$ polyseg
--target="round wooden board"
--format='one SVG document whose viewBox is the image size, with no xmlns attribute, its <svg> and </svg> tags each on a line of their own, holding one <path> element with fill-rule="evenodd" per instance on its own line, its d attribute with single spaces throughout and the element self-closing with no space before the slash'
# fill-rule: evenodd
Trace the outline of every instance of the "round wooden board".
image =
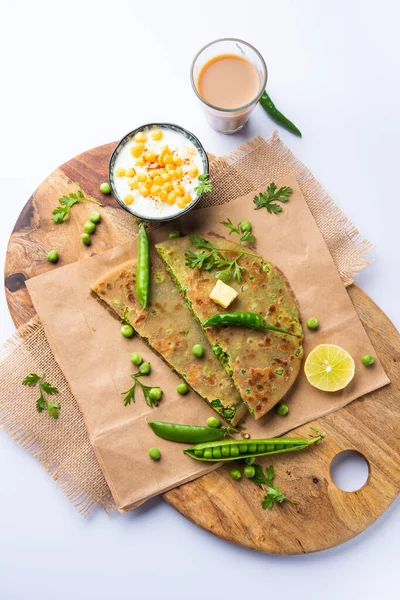
<svg viewBox="0 0 400 600">
<path fill-rule="evenodd" d="M 284 554 L 304 553 L 325 549 L 346 541 L 364 530 L 380 516 L 397 496 L 400 486 L 400 378 L 398 366 L 400 359 L 400 337 L 392 323 L 362 290 L 354 285 L 347 290 L 392 383 L 385 387 L 356 401 L 334 413 L 288 434 L 309 436 L 310 425 L 326 432 L 327 438 L 317 447 L 295 455 L 289 454 L 260 460 L 265 466 L 272 463 L 277 474 L 276 482 L 289 497 L 299 500 L 299 505 L 285 504 L 263 512 L 260 503 L 263 492 L 247 479 L 235 483 L 229 476 L 230 468 L 225 466 L 195 481 L 169 491 L 163 496 L 170 504 L 191 521 L 224 539 L 259 551 Z M 133 218 L 120 208 L 111 196 L 103 196 L 98 190 L 100 183 L 107 179 L 108 158 L 116 144 L 112 143 L 86 152 L 66 163 L 50 175 L 28 201 L 20 215 L 10 239 L 6 258 L 5 279 L 6 296 L 11 315 L 16 326 L 24 324 L 35 314 L 25 284 L 25 280 L 46 271 L 104 251 L 130 239 L 133 228 Z M 87 248 L 80 241 L 82 226 L 92 205 L 84 203 L 75 206 L 70 221 L 58 227 L 51 222 L 51 213 L 62 194 L 77 190 L 74 181 L 80 181 L 85 193 L 103 202 L 102 227 L 98 228 L 91 247 Z M 359 491 L 348 493 L 337 488 L 330 478 L 330 464 L 338 452 L 352 448 L 363 454 L 369 463 L 370 474 L 367 482 Z M 46 260 L 47 251 L 57 248 L 61 258 L 56 267 Z"/>
</svg>

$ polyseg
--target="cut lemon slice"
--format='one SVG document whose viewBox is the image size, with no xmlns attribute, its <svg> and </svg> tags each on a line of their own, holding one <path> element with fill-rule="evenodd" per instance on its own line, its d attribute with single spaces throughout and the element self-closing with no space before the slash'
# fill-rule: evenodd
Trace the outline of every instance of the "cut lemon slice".
<svg viewBox="0 0 400 600">
<path fill-rule="evenodd" d="M 354 377 L 355 369 L 355 364 L 353 359 L 349 353 L 339 346 L 328 344 L 322 344 L 313 349 L 308 356 L 305 363 L 304 370 L 310 384 L 320 390 L 325 391 L 334 392 L 342 389 L 346 387 Z"/>
</svg>

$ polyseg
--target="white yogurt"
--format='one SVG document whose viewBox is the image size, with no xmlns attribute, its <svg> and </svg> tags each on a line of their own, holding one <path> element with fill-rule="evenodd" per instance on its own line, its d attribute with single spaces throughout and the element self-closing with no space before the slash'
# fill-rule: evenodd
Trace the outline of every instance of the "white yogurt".
<svg viewBox="0 0 400 600">
<path fill-rule="evenodd" d="M 130 168 L 135 168 L 136 176 L 149 173 L 146 165 L 142 167 L 136 164 L 137 159 L 132 156 L 131 149 L 136 143 L 133 138 L 126 142 L 117 155 L 113 169 L 113 177 L 114 185 L 119 196 L 122 201 L 129 195 L 133 196 L 134 200 L 132 204 L 127 205 L 127 209 L 133 213 L 145 219 L 168 219 L 177 216 L 188 208 L 198 196 L 194 190 L 199 183 L 198 176 L 204 172 L 202 159 L 194 144 L 182 134 L 164 127 L 156 127 L 142 131 L 149 137 L 145 144 L 145 151 L 153 151 L 158 155 L 166 145 L 185 162 L 182 166 L 184 172 L 190 160 L 190 165 L 196 165 L 198 169 L 198 174 L 195 178 L 185 174 L 179 183 L 184 188 L 184 192 L 192 197 L 192 201 L 187 204 L 183 209 L 176 204 L 169 204 L 152 195 L 145 197 L 136 189 L 131 189 L 128 183 L 128 176 L 120 177 L 116 175 L 116 171 L 123 167 L 126 171 Z M 162 140 L 153 140 L 150 135 L 154 131 L 162 131 L 163 135 Z"/>
</svg>

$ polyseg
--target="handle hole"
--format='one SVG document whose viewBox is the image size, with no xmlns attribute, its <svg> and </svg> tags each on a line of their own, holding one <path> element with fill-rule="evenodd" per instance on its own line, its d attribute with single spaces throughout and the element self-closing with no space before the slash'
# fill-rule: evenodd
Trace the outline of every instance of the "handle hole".
<svg viewBox="0 0 400 600">
<path fill-rule="evenodd" d="M 352 492 L 360 490 L 368 481 L 370 473 L 370 467 L 368 462 L 362 454 L 354 450 L 346 450 L 337 454 L 331 462 L 330 469 L 331 478 L 336 486 L 343 491 Z"/>
</svg>

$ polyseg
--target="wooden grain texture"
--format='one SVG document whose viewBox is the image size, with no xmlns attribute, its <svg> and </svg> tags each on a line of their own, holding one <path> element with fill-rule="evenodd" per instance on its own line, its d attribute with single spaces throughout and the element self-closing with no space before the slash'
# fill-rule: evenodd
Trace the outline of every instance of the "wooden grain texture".
<svg viewBox="0 0 400 600">
<path fill-rule="evenodd" d="M 289 433 L 308 436 L 312 425 L 327 433 L 326 439 L 316 447 L 297 454 L 282 455 L 258 460 L 265 465 L 274 464 L 277 482 L 288 496 L 300 500 L 298 505 L 285 504 L 263 512 L 260 503 L 263 492 L 247 479 L 235 482 L 228 476 L 233 465 L 221 468 L 199 479 L 164 494 L 164 498 L 183 515 L 198 525 L 224 539 L 259 551 L 284 554 L 305 553 L 329 548 L 348 540 L 364 530 L 382 514 L 398 494 L 400 487 L 400 337 L 394 326 L 366 294 L 355 285 L 347 290 L 392 383 L 390 385 L 360 399 L 332 414 Z M 114 147 L 113 143 L 89 151 L 71 160 L 52 173 L 29 199 L 16 224 L 10 239 L 6 258 L 5 273 L 6 296 L 12 318 L 17 327 L 26 322 L 35 314 L 25 284 L 27 278 L 104 251 L 129 240 L 133 229 L 133 219 L 128 213 L 120 209 L 112 196 L 103 196 L 98 190 L 100 183 L 106 180 L 109 155 Z M 86 194 L 103 202 L 102 223 L 97 229 L 91 246 L 87 248 L 80 241 L 82 227 L 94 205 L 83 203 L 73 207 L 70 222 L 55 226 L 50 219 L 60 196 L 76 189 L 74 181 L 80 181 Z M 367 483 L 357 492 L 343 492 L 335 486 L 330 477 L 330 464 L 338 452 L 352 448 L 362 453 L 369 463 L 370 473 Z M 55 247 L 62 257 L 57 265 L 51 265 L 46 258 L 48 251 Z"/>
</svg>

